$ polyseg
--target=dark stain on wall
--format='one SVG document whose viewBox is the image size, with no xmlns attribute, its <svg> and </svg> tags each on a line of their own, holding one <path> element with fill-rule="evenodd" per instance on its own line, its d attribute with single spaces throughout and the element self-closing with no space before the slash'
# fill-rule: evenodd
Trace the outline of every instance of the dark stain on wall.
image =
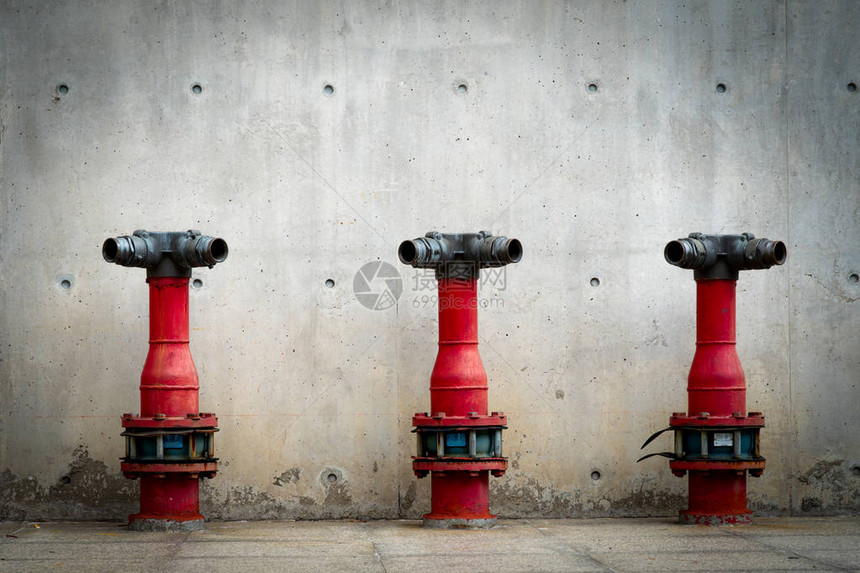
<svg viewBox="0 0 860 573">
<path fill-rule="evenodd" d="M 841 459 L 819 460 L 811 467 L 805 471 L 795 474 L 797 484 L 795 505 L 799 504 L 800 514 L 819 515 L 826 515 L 855 513 L 860 510 L 860 464 Z"/>
<path fill-rule="evenodd" d="M 490 505 L 493 512 L 506 517 L 512 516 L 535 517 L 558 517 L 580 514 L 582 509 L 581 495 L 578 490 L 562 491 L 549 486 L 541 485 L 536 479 L 528 477 L 519 480 L 503 479 L 491 482 Z"/>
<path fill-rule="evenodd" d="M 415 502 L 417 494 L 417 483 L 413 480 L 407 489 L 405 494 L 402 497 L 400 503 L 400 510 L 401 514 L 400 517 L 407 515 L 412 508 Z"/>
<path fill-rule="evenodd" d="M 286 483 L 295 483 L 299 481 L 301 473 L 301 468 L 297 467 L 293 467 L 281 473 L 280 476 L 276 476 L 274 479 L 273 485 L 281 487 Z"/>
<path fill-rule="evenodd" d="M 583 493 L 578 487 L 564 490 L 542 484 L 532 477 L 525 476 L 518 479 L 502 480 L 491 483 L 491 510 L 501 516 L 515 518 L 526 517 L 561 518 L 600 517 L 636 517 L 676 515 L 678 510 L 686 506 L 686 495 L 652 489 L 637 488 L 624 497 L 614 497 L 596 492 Z"/>
<path fill-rule="evenodd" d="M 103 462 L 90 458 L 86 446 L 81 445 L 74 452 L 72 461 L 61 477 L 54 484 L 44 484 L 35 478 L 17 476 L 7 469 L 0 473 L 0 520 L 100 519 L 105 520 L 124 520 L 137 509 L 138 489 L 136 481 L 126 479 L 119 471 L 118 464 L 113 471 Z"/>
<path fill-rule="evenodd" d="M 138 507 L 138 482 L 122 477 L 117 463 L 113 470 L 103 462 L 90 458 L 86 445 L 75 450 L 65 472 L 53 483 L 44 483 L 33 477 L 16 475 L 8 468 L 0 471 L 0 520 L 21 521 L 25 520 L 90 519 L 125 521 Z M 213 520 L 318 519 L 373 519 L 416 518 L 416 507 L 429 504 L 429 499 L 418 499 L 417 481 L 411 480 L 401 496 L 399 508 L 354 502 L 351 482 L 339 468 L 326 468 L 318 477 L 319 495 L 310 496 L 285 487 L 299 482 L 303 469 L 294 466 L 273 479 L 284 495 L 274 495 L 251 486 L 223 488 L 211 480 L 201 481 L 201 508 L 204 515 Z M 673 516 L 687 505 L 686 493 L 679 493 L 648 487 L 632 487 L 628 495 L 618 497 L 579 488 L 561 489 L 556 486 L 543 484 L 534 478 L 520 475 L 491 481 L 491 509 L 502 517 L 548 517 L 552 518 L 658 516 Z M 796 492 L 793 510 L 781 508 L 765 499 L 750 499 L 750 508 L 760 515 L 783 515 L 789 512 L 804 515 L 829 515 L 860 512 L 860 466 L 855 462 L 840 460 L 820 460 L 803 472 L 795 474 Z"/>
<path fill-rule="evenodd" d="M 290 493 L 290 488 L 285 488 L 283 497 L 259 490 L 251 486 L 244 486 L 221 489 L 218 484 L 205 482 L 201 485 L 201 512 L 211 520 L 250 520 L 283 519 L 308 520 L 323 519 L 388 519 L 398 517 L 396 508 L 379 506 L 375 504 L 358 504 L 353 501 L 350 484 L 343 471 L 336 468 L 327 468 L 320 473 L 318 481 L 322 498 L 321 502 L 310 496 Z M 274 479 L 279 487 L 298 482 L 302 469 L 290 468 Z"/>
</svg>

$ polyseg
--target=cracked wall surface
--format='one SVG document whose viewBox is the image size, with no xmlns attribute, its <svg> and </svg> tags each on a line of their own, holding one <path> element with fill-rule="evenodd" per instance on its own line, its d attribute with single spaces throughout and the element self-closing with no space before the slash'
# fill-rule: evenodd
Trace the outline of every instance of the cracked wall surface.
<svg viewBox="0 0 860 573">
<path fill-rule="evenodd" d="M 749 410 L 765 412 L 765 475 L 748 481 L 750 507 L 763 514 L 834 514 L 860 511 L 860 280 L 860 52 L 854 46 L 860 6 L 851 1 L 695 2 L 420 2 L 416 1 L 92 2 L 7 0 L 0 10 L 0 519 L 121 519 L 136 510 L 137 484 L 120 475 L 120 414 L 138 410 L 138 381 L 147 349 L 147 294 L 143 271 L 106 265 L 99 254 L 103 239 L 133 231 L 201 229 L 230 243 L 230 258 L 214 270 L 195 269 L 191 300 L 191 349 L 200 375 L 200 408 L 219 415 L 219 476 L 201 485 L 202 512 L 212 519 L 414 518 L 429 510 L 429 481 L 413 477 L 411 415 L 429 409 L 428 384 L 436 349 L 436 312 L 432 279 L 397 263 L 396 244 L 429 231 L 470 232 L 486 229 L 522 240 L 523 262 L 486 276 L 481 286 L 480 347 L 489 378 L 490 407 L 510 416 L 504 443 L 511 469 L 491 484 L 491 507 L 503 517 L 670 516 L 685 504 L 686 482 L 672 476 L 664 459 L 635 463 L 643 440 L 686 406 L 686 378 L 695 348 L 695 289 L 691 274 L 663 262 L 664 243 L 692 232 L 755 234 L 785 241 L 790 254 L 786 266 L 742 275 L 738 285 L 738 351 L 747 376 Z M 359 270 L 381 260 L 400 270 L 402 293 L 369 305 Z M 372 277 L 365 287 L 382 296 L 390 285 Z"/>
</svg>

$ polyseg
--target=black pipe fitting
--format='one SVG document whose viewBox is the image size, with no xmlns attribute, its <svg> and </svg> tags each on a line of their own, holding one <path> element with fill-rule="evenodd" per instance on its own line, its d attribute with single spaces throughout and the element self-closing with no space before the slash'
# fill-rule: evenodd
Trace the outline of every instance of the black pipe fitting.
<svg viewBox="0 0 860 573">
<path fill-rule="evenodd" d="M 776 265 L 782 265 L 785 261 L 787 257 L 787 250 L 783 241 L 773 241 L 766 239 L 756 239 L 750 234 L 750 240 L 747 244 L 745 252 L 746 269 L 766 269 Z"/>
<path fill-rule="evenodd" d="M 437 278 L 467 278 L 476 276 L 480 268 L 500 267 L 521 261 L 523 248 L 519 240 L 500 236 L 493 236 L 490 232 L 482 231 L 477 233 L 447 234 L 431 231 L 422 237 L 402 242 L 398 250 L 398 255 L 401 262 L 417 268 L 432 268 L 436 270 Z"/>
<path fill-rule="evenodd" d="M 522 257 L 522 245 L 518 239 L 511 239 L 504 237 L 496 237 L 488 236 L 481 242 L 480 251 L 480 259 L 486 263 L 484 266 L 491 267 L 500 267 L 512 263 L 516 263 L 520 261 Z"/>
<path fill-rule="evenodd" d="M 421 237 L 410 241 L 403 241 L 398 250 L 398 255 L 400 259 L 404 264 L 408 264 L 418 268 L 428 268 L 438 264 L 446 260 L 451 260 L 452 254 L 451 250 L 452 246 L 450 242 L 443 239 L 441 233 L 429 232 L 425 237 Z"/>
<path fill-rule="evenodd" d="M 134 235 L 106 239 L 103 245 L 102 252 L 104 258 L 107 262 L 129 267 L 136 267 L 147 268 L 155 266 L 161 257 L 161 253 L 149 246 L 148 241 L 137 234 L 141 231 L 136 231 Z"/>
<path fill-rule="evenodd" d="M 204 235 L 200 231 L 192 230 L 181 232 L 150 232 L 143 230 L 137 230 L 130 236 L 122 236 L 105 240 L 102 250 L 103 257 L 107 262 L 129 267 L 147 268 L 147 277 L 190 277 L 192 268 L 205 266 L 211 268 L 216 264 L 226 260 L 228 253 L 227 243 L 222 239 Z"/>
<path fill-rule="evenodd" d="M 668 263 L 686 269 L 693 269 L 695 279 L 737 279 L 740 270 L 768 269 L 772 266 L 784 264 L 787 257 L 787 250 L 783 241 L 772 241 L 764 238 L 756 239 L 752 233 L 744 233 L 740 235 L 708 235 L 700 233 L 691 233 L 688 238 L 682 238 L 669 242 L 664 249 L 664 257 Z"/>
</svg>

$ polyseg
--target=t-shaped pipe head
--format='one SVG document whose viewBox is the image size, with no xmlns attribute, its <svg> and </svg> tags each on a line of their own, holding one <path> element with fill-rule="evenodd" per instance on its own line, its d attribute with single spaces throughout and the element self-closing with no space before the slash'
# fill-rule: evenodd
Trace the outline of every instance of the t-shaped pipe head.
<svg viewBox="0 0 860 573">
<path fill-rule="evenodd" d="M 477 233 L 447 234 L 431 231 L 422 237 L 402 242 L 398 250 L 398 255 L 401 262 L 417 268 L 432 268 L 436 270 L 437 278 L 462 278 L 475 277 L 481 268 L 498 267 L 521 261 L 523 249 L 519 240 L 500 236 L 495 238 L 490 232 L 482 231 Z"/>
<path fill-rule="evenodd" d="M 141 267 L 147 269 L 147 277 L 191 277 L 191 268 L 206 266 L 210 268 L 226 260 L 228 253 L 227 243 L 222 239 L 204 235 L 200 231 L 192 230 L 181 232 L 150 232 L 143 230 L 137 230 L 132 235 L 106 239 L 103 245 L 102 252 L 104 258 L 107 262 L 129 267 Z"/>
<path fill-rule="evenodd" d="M 784 264 L 787 257 L 787 250 L 783 241 L 772 241 L 764 238 L 756 239 L 752 233 L 744 233 L 740 235 L 708 235 L 700 233 L 691 233 L 688 238 L 682 238 L 669 242 L 664 249 L 664 257 L 668 263 L 682 268 L 694 270 L 694 278 L 699 279 L 737 279 L 740 270 L 766 269 L 772 266 Z"/>
</svg>

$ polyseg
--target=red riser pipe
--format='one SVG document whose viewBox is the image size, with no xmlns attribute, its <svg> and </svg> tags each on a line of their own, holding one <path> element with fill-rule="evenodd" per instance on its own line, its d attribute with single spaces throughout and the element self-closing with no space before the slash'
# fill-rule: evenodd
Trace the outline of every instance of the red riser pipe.
<svg viewBox="0 0 860 573">
<path fill-rule="evenodd" d="M 140 510 L 138 514 L 130 516 L 130 522 L 141 520 L 195 521 L 205 519 L 199 512 L 199 498 L 198 477 L 191 478 L 187 473 L 178 475 L 167 475 L 162 478 L 144 475 L 140 478 Z"/>
<path fill-rule="evenodd" d="M 698 279 L 697 284 L 697 347 L 688 378 L 688 411 L 692 416 L 702 412 L 709 412 L 710 416 L 730 416 L 736 412 L 746 413 L 746 390 L 744 373 L 736 349 L 736 329 L 735 325 L 736 307 L 736 280 Z"/>
<path fill-rule="evenodd" d="M 488 390 L 487 377 L 478 349 L 478 329 L 477 278 L 464 279 L 442 278 L 438 282 L 439 322 L 439 349 L 430 383 L 432 413 L 444 412 L 446 416 L 467 416 L 471 411 L 483 416 L 488 414 Z M 431 512 L 425 515 L 425 519 L 490 519 L 496 516 L 489 514 L 489 471 L 469 472 L 435 472 L 431 473 Z"/>
<path fill-rule="evenodd" d="M 198 392 L 199 388 L 198 376 L 189 347 L 189 279 L 178 277 L 148 278 L 150 297 L 150 347 L 141 377 L 140 392 L 142 417 L 153 417 L 157 414 L 182 418 L 199 412 Z M 203 520 L 199 510 L 199 477 L 186 474 L 158 474 L 142 473 L 140 477 L 140 513 L 130 516 L 130 523 L 146 519 L 173 521 Z"/>
<path fill-rule="evenodd" d="M 472 412 L 487 416 L 488 402 L 488 390 L 487 377 L 478 348 L 477 279 L 451 279 L 443 278 L 438 281 L 439 323 L 439 349 L 430 382 L 431 412 L 444 412 L 448 416 L 465 416 Z"/>
<path fill-rule="evenodd" d="M 189 413 L 199 413 L 198 393 L 199 389 L 198 375 L 189 348 L 189 279 L 177 277 L 148 278 L 150 305 L 150 331 L 149 350 L 141 376 L 141 416 L 151 417 L 158 413 L 171 417 L 184 417 Z"/>
<path fill-rule="evenodd" d="M 708 472 L 690 471 L 688 479 L 689 489 L 689 509 L 680 511 L 680 518 L 683 523 L 709 525 L 751 523 L 752 513 L 746 506 L 746 471 L 714 471 Z"/>
<path fill-rule="evenodd" d="M 425 519 L 492 519 L 497 517 L 489 512 L 489 471 L 477 472 L 432 472 L 431 483 L 431 513 L 424 515 Z"/>
<path fill-rule="evenodd" d="M 697 347 L 688 380 L 688 411 L 692 416 L 708 411 L 710 417 L 731 417 L 736 411 L 746 415 L 746 394 L 745 378 L 736 348 L 736 281 L 720 279 L 697 279 Z M 750 521 L 751 512 L 746 505 L 746 471 L 705 471 L 691 470 L 688 477 L 689 495 L 689 508 L 681 513 L 681 520 L 690 523 L 745 523 Z"/>
</svg>

